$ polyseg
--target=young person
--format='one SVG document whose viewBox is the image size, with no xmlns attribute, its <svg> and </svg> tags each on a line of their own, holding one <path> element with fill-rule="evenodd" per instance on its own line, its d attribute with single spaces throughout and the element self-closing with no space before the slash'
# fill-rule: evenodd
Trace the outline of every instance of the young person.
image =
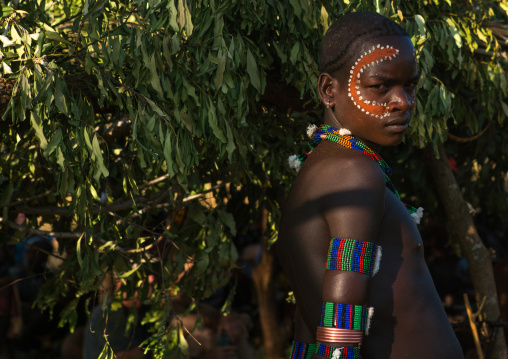
<svg viewBox="0 0 508 359">
<path fill-rule="evenodd" d="M 360 12 L 343 16 L 330 27 L 323 40 L 320 60 L 321 72 L 318 83 L 321 100 L 325 108 L 324 123 L 320 128 L 310 128 L 309 134 L 314 140 L 314 149 L 308 155 L 295 180 L 284 209 L 277 249 L 280 261 L 292 284 L 297 306 L 294 339 L 291 358 L 438 358 L 448 359 L 463 358 L 462 351 L 446 316 L 424 260 L 422 240 L 416 226 L 422 211 L 403 204 L 390 179 L 391 170 L 378 154 L 382 146 L 393 146 L 401 142 L 407 130 L 415 103 L 415 88 L 419 78 L 414 47 L 404 29 L 389 19 L 374 13 Z M 303 157 L 291 159 L 298 164 Z"/>
</svg>

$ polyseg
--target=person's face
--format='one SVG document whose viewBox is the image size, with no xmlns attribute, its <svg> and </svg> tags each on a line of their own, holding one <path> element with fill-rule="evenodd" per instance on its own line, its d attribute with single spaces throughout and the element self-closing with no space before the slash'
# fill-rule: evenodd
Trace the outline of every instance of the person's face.
<svg viewBox="0 0 508 359">
<path fill-rule="evenodd" d="M 413 46 L 408 37 L 387 37 L 367 42 L 362 46 L 362 50 L 347 71 L 342 70 L 338 78 L 331 81 L 329 91 L 335 117 L 342 126 L 350 130 L 352 134 L 377 150 L 381 146 L 395 145 L 401 142 L 408 128 L 412 111 L 415 103 L 415 88 L 419 78 Z"/>
</svg>

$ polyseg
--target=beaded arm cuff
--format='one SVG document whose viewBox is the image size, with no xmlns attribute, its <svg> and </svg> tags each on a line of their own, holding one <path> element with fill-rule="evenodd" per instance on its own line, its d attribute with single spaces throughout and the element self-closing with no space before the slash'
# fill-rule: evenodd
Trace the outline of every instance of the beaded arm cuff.
<svg viewBox="0 0 508 359">
<path fill-rule="evenodd" d="M 316 353 L 326 358 L 337 359 L 360 359 L 360 347 L 351 347 L 335 348 L 318 342 L 316 345 Z"/>
<path fill-rule="evenodd" d="M 324 327 L 357 330 L 367 332 L 370 325 L 370 319 L 373 314 L 373 308 L 364 306 L 327 302 L 323 302 L 320 326 Z"/>
<path fill-rule="evenodd" d="M 326 269 L 331 270 L 337 270 L 352 271 L 368 275 L 372 275 L 376 274 L 379 268 L 379 264 L 381 257 L 381 247 L 371 242 L 358 241 L 353 239 L 333 238 L 330 243 L 326 265 Z"/>
<path fill-rule="evenodd" d="M 311 359 L 311 358 L 314 353 L 316 348 L 316 344 L 309 344 L 309 343 L 293 341 L 290 357 L 290 359 Z"/>
</svg>

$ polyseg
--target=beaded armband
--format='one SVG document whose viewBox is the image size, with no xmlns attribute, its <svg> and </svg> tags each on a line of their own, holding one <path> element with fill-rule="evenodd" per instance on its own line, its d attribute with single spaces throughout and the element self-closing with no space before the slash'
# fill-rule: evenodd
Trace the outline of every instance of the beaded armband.
<svg viewBox="0 0 508 359">
<path fill-rule="evenodd" d="M 330 243 L 326 265 L 326 269 L 331 270 L 353 271 L 367 275 L 372 275 L 376 274 L 379 268 L 379 264 L 381 257 L 381 247 L 371 242 L 358 241 L 353 239 L 333 238 Z"/>
<path fill-rule="evenodd" d="M 293 341 L 292 347 L 291 350 L 290 359 L 311 359 L 311 358 L 314 353 L 316 348 L 316 344 L 309 344 L 309 343 Z"/>
<path fill-rule="evenodd" d="M 323 302 L 320 325 L 321 327 L 347 329 L 358 331 L 362 331 L 368 334 L 368 330 L 370 326 L 370 320 L 373 314 L 373 308 L 364 306 L 327 302 Z"/>
<path fill-rule="evenodd" d="M 318 342 L 316 345 L 316 354 L 326 358 L 337 359 L 360 359 L 360 347 L 347 347 L 335 348 Z"/>
</svg>

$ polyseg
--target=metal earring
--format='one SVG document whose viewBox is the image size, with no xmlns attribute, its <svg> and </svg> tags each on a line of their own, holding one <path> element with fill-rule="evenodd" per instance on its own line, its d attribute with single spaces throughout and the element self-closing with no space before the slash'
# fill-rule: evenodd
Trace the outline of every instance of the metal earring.
<svg viewBox="0 0 508 359">
<path fill-rule="evenodd" d="M 330 107 L 330 100 L 327 100 L 326 108 L 329 109 Z"/>
</svg>

